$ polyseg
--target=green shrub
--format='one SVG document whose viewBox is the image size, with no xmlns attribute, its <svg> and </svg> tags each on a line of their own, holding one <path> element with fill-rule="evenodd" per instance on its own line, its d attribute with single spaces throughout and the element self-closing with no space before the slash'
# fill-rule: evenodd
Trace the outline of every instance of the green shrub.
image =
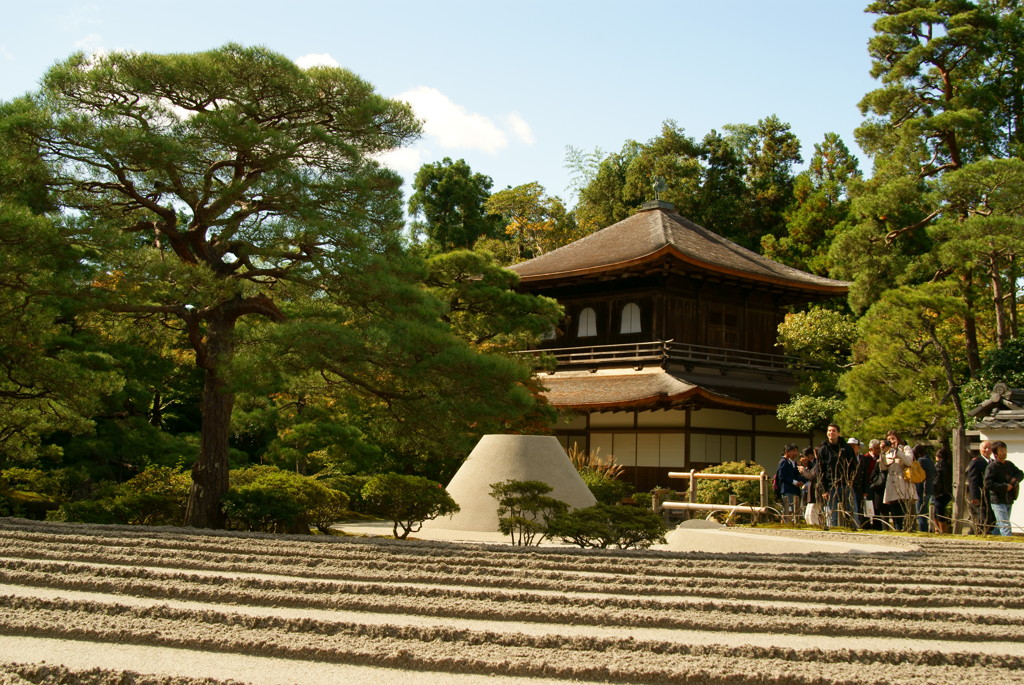
<svg viewBox="0 0 1024 685">
<path fill-rule="evenodd" d="M 371 477 L 367 475 L 318 475 L 317 479 L 328 487 L 346 495 L 348 503 L 347 507 L 352 511 L 362 513 L 367 513 L 367 508 L 362 495 L 362 489 Z"/>
<path fill-rule="evenodd" d="M 344 516 L 349 507 L 349 498 L 344 492 L 326 487 L 316 490 L 310 500 L 308 510 L 309 523 L 323 534 L 329 534 L 332 525 Z"/>
<path fill-rule="evenodd" d="M 728 504 L 730 495 L 735 495 L 739 504 L 746 503 L 753 506 L 760 506 L 760 482 L 756 480 L 721 480 L 697 479 L 697 500 L 702 503 L 709 504 Z M 701 473 L 736 474 L 759 475 L 763 470 L 762 466 L 749 462 L 725 462 L 718 466 L 706 468 Z"/>
<path fill-rule="evenodd" d="M 101 498 L 99 499 L 89 499 L 65 503 L 57 509 L 47 513 L 46 520 L 83 523 L 108 524 L 127 524 L 130 513 L 116 498 Z"/>
<path fill-rule="evenodd" d="M 611 505 L 618 504 L 632 493 L 633 486 L 628 483 L 606 473 L 592 469 L 588 467 L 584 467 L 579 470 L 579 474 L 598 502 Z"/>
<path fill-rule="evenodd" d="M 343 514 L 347 506 L 347 499 L 344 494 L 329 488 L 310 477 L 268 466 L 255 466 L 230 471 L 230 488 L 221 501 L 230 526 L 252 531 L 298 533 L 309 533 L 311 524 L 323 532 L 327 532 L 331 523 Z"/>
<path fill-rule="evenodd" d="M 418 476 L 389 473 L 372 476 L 362 488 L 362 497 L 369 512 L 393 521 L 393 534 L 395 538 L 406 539 L 410 532 L 419 532 L 424 521 L 459 512 L 459 507 L 440 483 Z"/>
<path fill-rule="evenodd" d="M 0 472 L 0 507 L 8 515 L 39 520 L 45 519 L 50 511 L 55 510 L 61 505 L 58 496 L 59 486 L 56 479 L 40 469 L 8 468 Z"/>
<path fill-rule="evenodd" d="M 50 512 L 47 516 L 48 520 L 70 521 L 88 523 L 157 525 L 182 525 L 191 483 L 191 476 L 180 469 L 163 466 L 151 466 L 124 483 L 118 484 L 109 482 L 101 483 L 91 498 L 65 503 L 56 511 Z"/>
<path fill-rule="evenodd" d="M 598 504 L 593 506 L 574 510 L 562 514 L 549 521 L 548 534 L 568 543 L 576 544 L 582 547 L 606 548 L 612 546 L 622 549 L 634 548 L 647 548 L 656 543 L 665 543 L 666 526 L 661 517 L 651 511 L 633 506 Z"/>
<path fill-rule="evenodd" d="M 491 494 L 498 502 L 499 531 L 510 536 L 513 544 L 527 546 L 540 543 L 547 534 L 548 524 L 552 519 L 568 510 L 568 504 L 547 495 L 552 489 L 548 484 L 538 481 L 522 481 L 509 480 L 491 484 Z"/>
<path fill-rule="evenodd" d="M 745 504 L 753 506 L 760 506 L 761 500 L 760 480 L 721 480 L 697 479 L 697 501 L 706 504 L 728 504 L 730 495 L 735 495 L 737 504 Z M 707 468 L 701 472 L 706 473 L 741 474 L 758 475 L 764 470 L 761 466 L 751 462 L 725 462 L 718 466 Z M 732 520 L 748 520 L 747 515 L 731 515 Z"/>
<path fill-rule="evenodd" d="M 652 509 L 652 494 L 648 492 L 638 492 L 631 495 L 635 506 L 643 509 L 650 510 Z"/>
<path fill-rule="evenodd" d="M 119 501 L 129 512 L 128 523 L 147 525 L 182 525 L 191 487 L 191 475 L 178 468 L 154 465 L 149 467 L 119 487 L 120 492 Z"/>
</svg>

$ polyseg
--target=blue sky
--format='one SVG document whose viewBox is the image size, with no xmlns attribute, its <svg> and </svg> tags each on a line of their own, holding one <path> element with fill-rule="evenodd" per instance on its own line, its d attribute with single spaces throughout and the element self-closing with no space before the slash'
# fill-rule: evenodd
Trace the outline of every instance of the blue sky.
<svg viewBox="0 0 1024 685">
<path fill-rule="evenodd" d="M 627 139 L 645 141 L 657 135 L 663 120 L 673 119 L 696 139 L 728 123 L 752 123 L 772 113 L 790 124 L 803 145 L 805 162 L 826 133 L 835 130 L 856 153 L 853 130 L 863 121 L 856 103 L 878 84 L 870 78 L 866 45 L 874 17 L 863 12 L 867 0 L 634 0 L 630 2 L 533 0 L 477 2 L 462 0 L 290 2 L 183 0 L 168 4 L 108 0 L 76 1 L 49 0 L 7 8 L 0 38 L 0 99 L 9 99 L 36 88 L 44 70 L 77 50 L 200 51 L 230 42 L 264 45 L 297 61 L 341 64 L 375 85 L 381 94 L 408 100 L 425 121 L 425 134 L 416 145 L 389 156 L 388 163 L 411 179 L 419 165 L 446 157 L 464 158 L 474 170 L 492 176 L 495 189 L 536 181 L 568 200 L 569 174 L 564 165 L 565 146 L 617 152 Z"/>
</svg>

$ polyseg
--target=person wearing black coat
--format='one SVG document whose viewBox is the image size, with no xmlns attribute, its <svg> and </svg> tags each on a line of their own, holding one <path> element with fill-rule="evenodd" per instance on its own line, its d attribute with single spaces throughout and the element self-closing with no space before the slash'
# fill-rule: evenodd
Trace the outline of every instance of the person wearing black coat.
<svg viewBox="0 0 1024 685">
<path fill-rule="evenodd" d="M 935 474 L 933 480 L 933 496 L 936 507 L 936 516 L 935 520 L 937 532 L 941 534 L 948 534 L 950 530 L 950 519 L 946 515 L 946 510 L 953 497 L 953 483 L 952 479 L 953 469 L 950 450 L 943 447 L 935 453 Z"/>
<path fill-rule="evenodd" d="M 972 533 L 978 535 L 984 535 L 988 533 L 988 524 L 989 512 L 988 500 L 984 488 L 984 477 L 989 461 L 981 454 L 976 454 L 969 463 L 966 470 L 968 493 L 968 501 L 970 506 Z"/>
<path fill-rule="evenodd" d="M 918 528 L 920 532 L 929 532 L 930 525 L 930 507 L 933 503 L 935 468 L 934 462 L 927 452 L 927 448 L 921 444 L 917 444 L 913 450 L 913 455 L 925 472 L 925 480 L 916 485 L 918 496 L 917 506 L 918 518 Z"/>
<path fill-rule="evenodd" d="M 779 491 L 783 505 L 783 523 L 795 523 L 803 485 L 808 481 L 799 471 L 796 460 L 800 452 L 799 448 L 796 444 L 790 443 L 785 446 L 783 454 L 780 459 L 776 474 Z"/>
<path fill-rule="evenodd" d="M 1013 535 L 1010 520 L 1012 504 L 1016 497 L 1020 482 L 1024 479 L 1024 473 L 1014 463 L 1007 461 L 1007 445 L 1001 441 L 992 442 L 992 449 L 994 458 L 987 466 L 984 478 L 985 488 L 989 498 L 989 503 L 995 517 L 996 523 L 993 533 L 1005 536 Z"/>
<path fill-rule="evenodd" d="M 867 524 L 872 530 L 883 530 L 883 516 L 888 514 L 888 507 L 884 502 L 884 494 L 886 487 L 887 471 L 880 469 L 878 463 L 881 458 L 881 449 L 882 441 L 878 439 L 870 439 L 868 450 L 863 456 L 871 466 L 865 466 L 868 476 L 866 491 L 866 499 L 871 500 L 874 513 L 873 517 Z"/>
<path fill-rule="evenodd" d="M 839 525 L 839 512 L 844 511 L 848 518 L 843 522 L 854 528 L 859 527 L 857 508 L 853 500 L 852 484 L 857 468 L 857 460 L 853 450 L 841 436 L 838 424 L 829 424 L 826 434 L 826 440 L 818 447 L 818 464 L 819 474 L 818 489 L 821 494 L 821 500 L 829 512 L 827 523 L 832 527 Z"/>
</svg>

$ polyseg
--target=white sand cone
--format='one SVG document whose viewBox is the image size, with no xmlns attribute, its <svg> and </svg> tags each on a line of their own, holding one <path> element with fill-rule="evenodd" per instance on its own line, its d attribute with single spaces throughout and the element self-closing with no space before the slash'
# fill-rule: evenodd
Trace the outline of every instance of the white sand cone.
<svg viewBox="0 0 1024 685">
<path fill-rule="evenodd" d="M 498 531 L 497 501 L 490 494 L 492 484 L 509 480 L 545 482 L 553 489 L 548 495 L 567 503 L 572 509 L 595 505 L 596 500 L 574 467 L 557 439 L 553 436 L 509 435 L 492 434 L 483 436 L 445 489 L 460 506 L 460 511 L 452 516 L 425 522 L 423 528 L 494 532 Z"/>
</svg>

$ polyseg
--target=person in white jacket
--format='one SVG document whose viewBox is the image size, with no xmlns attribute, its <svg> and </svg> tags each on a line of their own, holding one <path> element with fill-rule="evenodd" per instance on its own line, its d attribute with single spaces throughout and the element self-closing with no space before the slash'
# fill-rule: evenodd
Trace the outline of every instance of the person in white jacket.
<svg viewBox="0 0 1024 685">
<path fill-rule="evenodd" d="M 895 431 L 889 431 L 886 437 L 887 447 L 879 461 L 879 467 L 888 472 L 883 500 L 889 507 L 893 521 L 893 525 L 896 530 L 911 530 L 905 526 L 912 525 L 916 519 L 916 509 L 917 493 L 914 485 L 904 477 L 904 468 L 913 462 L 913 457 L 906 445 L 901 444 L 899 436 Z"/>
</svg>

